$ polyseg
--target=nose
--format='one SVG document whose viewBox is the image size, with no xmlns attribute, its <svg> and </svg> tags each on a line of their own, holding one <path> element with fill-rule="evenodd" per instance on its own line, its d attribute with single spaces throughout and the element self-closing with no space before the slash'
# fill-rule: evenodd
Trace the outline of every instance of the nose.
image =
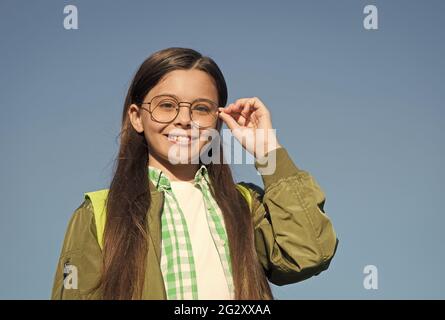
<svg viewBox="0 0 445 320">
<path fill-rule="evenodd" d="M 178 114 L 174 121 L 174 124 L 177 125 L 186 126 L 190 126 L 191 122 L 190 111 L 189 107 L 185 105 L 183 106 L 180 105 L 179 108 Z"/>
</svg>

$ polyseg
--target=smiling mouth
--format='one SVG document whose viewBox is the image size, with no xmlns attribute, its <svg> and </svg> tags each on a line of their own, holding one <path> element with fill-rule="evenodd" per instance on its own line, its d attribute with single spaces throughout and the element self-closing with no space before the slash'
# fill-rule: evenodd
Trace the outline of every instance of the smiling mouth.
<svg viewBox="0 0 445 320">
<path fill-rule="evenodd" d="M 191 144 L 191 143 L 196 141 L 199 138 L 197 137 L 186 136 L 180 135 L 173 135 L 165 134 L 164 136 L 171 142 L 176 144 L 185 145 Z"/>
</svg>

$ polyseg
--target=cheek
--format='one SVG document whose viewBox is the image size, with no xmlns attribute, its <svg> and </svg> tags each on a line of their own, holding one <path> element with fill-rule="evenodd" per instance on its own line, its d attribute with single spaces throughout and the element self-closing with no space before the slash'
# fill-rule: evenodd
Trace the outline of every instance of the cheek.
<svg viewBox="0 0 445 320">
<path fill-rule="evenodd" d="M 163 137 L 161 133 L 165 127 L 166 126 L 155 122 L 148 119 L 144 121 L 143 125 L 144 129 L 144 134 L 148 144 L 151 145 L 158 145 L 163 142 L 161 140 Z"/>
</svg>

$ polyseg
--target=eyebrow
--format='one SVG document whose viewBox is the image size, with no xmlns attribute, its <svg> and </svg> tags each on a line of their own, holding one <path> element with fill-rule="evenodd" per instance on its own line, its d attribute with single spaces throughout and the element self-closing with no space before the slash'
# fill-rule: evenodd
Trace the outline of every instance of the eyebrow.
<svg viewBox="0 0 445 320">
<path fill-rule="evenodd" d="M 170 93 L 158 93 L 160 94 L 156 94 L 156 96 L 162 96 L 160 95 L 170 96 L 174 98 L 179 102 L 186 102 L 184 101 L 180 101 L 179 97 L 174 94 Z M 192 102 L 196 101 L 201 100 L 211 101 L 212 103 L 219 104 L 211 99 L 207 98 L 198 98 L 191 101 Z"/>
</svg>

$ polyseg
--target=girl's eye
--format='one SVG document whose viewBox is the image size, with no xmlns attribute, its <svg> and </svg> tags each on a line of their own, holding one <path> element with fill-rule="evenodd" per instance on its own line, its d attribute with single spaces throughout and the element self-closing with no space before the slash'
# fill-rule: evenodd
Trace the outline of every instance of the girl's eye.
<svg viewBox="0 0 445 320">
<path fill-rule="evenodd" d="M 198 105 L 193 107 L 193 111 L 202 112 L 208 112 L 206 113 L 210 112 L 210 107 L 205 105 Z"/>
<path fill-rule="evenodd" d="M 175 105 L 173 103 L 169 102 L 164 102 L 160 104 L 159 103 L 159 107 L 163 109 L 175 109 Z"/>
</svg>

